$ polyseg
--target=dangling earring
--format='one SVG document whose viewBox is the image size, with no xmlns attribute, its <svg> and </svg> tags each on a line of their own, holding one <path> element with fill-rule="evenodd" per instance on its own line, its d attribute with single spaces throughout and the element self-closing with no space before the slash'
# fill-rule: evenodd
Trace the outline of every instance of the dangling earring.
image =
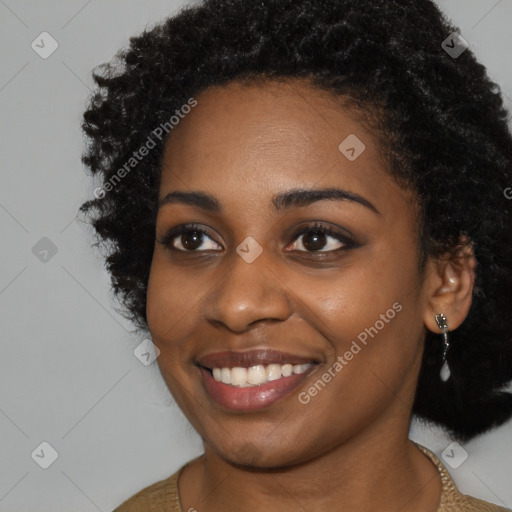
<svg viewBox="0 0 512 512">
<path fill-rule="evenodd" d="M 435 315 L 435 319 L 438 325 L 442 332 L 444 344 L 443 353 L 443 364 L 440 373 L 440 377 L 443 382 L 445 382 L 450 378 L 451 372 L 446 358 L 449 347 L 448 334 L 447 335 L 448 329 L 447 320 L 443 313 Z"/>
</svg>

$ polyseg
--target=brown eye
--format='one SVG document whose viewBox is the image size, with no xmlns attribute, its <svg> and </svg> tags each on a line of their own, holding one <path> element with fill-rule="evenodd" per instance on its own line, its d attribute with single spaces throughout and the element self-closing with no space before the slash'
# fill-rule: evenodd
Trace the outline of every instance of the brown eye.
<svg viewBox="0 0 512 512">
<path fill-rule="evenodd" d="M 204 233 L 197 231 L 189 231 L 184 233 L 180 236 L 179 240 L 183 248 L 189 250 L 194 250 L 202 245 L 203 241 Z"/>
<path fill-rule="evenodd" d="M 317 251 L 321 249 L 326 245 L 328 236 L 324 233 L 320 231 L 314 231 L 312 230 L 303 235 L 303 246 L 309 251 Z"/>
<path fill-rule="evenodd" d="M 186 252 L 218 251 L 218 244 L 209 236 L 207 231 L 201 227 L 193 225 L 187 225 L 183 226 L 179 226 L 170 230 L 159 242 L 171 250 Z"/>
<path fill-rule="evenodd" d="M 323 225 L 316 224 L 313 226 L 308 226 L 300 230 L 295 236 L 294 240 L 298 240 L 292 245 L 292 250 L 297 250 L 303 252 L 332 252 L 354 246 L 354 243 L 344 235 Z"/>
</svg>

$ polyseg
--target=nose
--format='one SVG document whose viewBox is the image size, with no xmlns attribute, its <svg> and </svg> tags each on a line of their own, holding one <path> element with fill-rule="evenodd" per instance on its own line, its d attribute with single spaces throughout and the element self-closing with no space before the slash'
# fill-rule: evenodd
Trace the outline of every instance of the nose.
<svg viewBox="0 0 512 512">
<path fill-rule="evenodd" d="M 290 317 L 292 313 L 291 301 L 289 300 L 287 287 L 277 276 L 277 272 L 272 270 L 264 251 L 253 263 L 248 263 L 237 254 L 233 254 L 233 260 L 220 282 L 204 300 L 203 311 L 204 318 L 213 324 L 222 325 L 234 332 L 242 332 L 248 329 L 251 325 L 261 321 L 284 321 Z"/>
</svg>

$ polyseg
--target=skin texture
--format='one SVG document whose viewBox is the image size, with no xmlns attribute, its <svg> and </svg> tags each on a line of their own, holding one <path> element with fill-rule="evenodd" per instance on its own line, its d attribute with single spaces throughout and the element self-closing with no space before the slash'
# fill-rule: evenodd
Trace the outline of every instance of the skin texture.
<svg viewBox="0 0 512 512">
<path fill-rule="evenodd" d="M 452 330 L 461 324 L 470 309 L 475 260 L 468 250 L 459 261 L 428 261 L 423 274 L 419 273 L 418 208 L 414 194 L 399 187 L 388 174 L 374 137 L 340 99 L 298 80 L 245 85 L 235 83 L 208 89 L 197 97 L 198 104 L 170 135 L 163 162 L 160 198 L 172 191 L 200 191 L 216 197 L 223 211 L 208 213 L 193 205 L 165 204 L 158 211 L 155 248 L 148 289 L 147 314 L 152 339 L 161 351 L 158 361 L 162 375 L 176 401 L 205 442 L 205 455 L 186 468 L 179 479 L 182 510 L 217 511 L 242 510 L 334 510 L 342 503 L 346 510 L 436 511 L 442 486 L 435 467 L 408 439 L 410 415 L 422 355 L 425 329 L 439 332 L 433 316 L 443 311 Z M 246 414 L 223 410 L 206 394 L 196 359 L 210 353 L 228 350 L 240 351 L 268 347 L 320 361 L 296 392 L 265 409 Z M 374 324 L 397 302 L 403 307 L 307 405 L 299 402 L 297 394 L 308 389 L 346 351 L 361 332 Z M 365 198 L 379 213 L 354 201 L 325 200 L 275 213 L 271 202 L 274 195 L 293 189 L 339 187 Z M 210 237 L 193 253 L 174 251 L 160 243 L 170 228 L 192 222 L 207 228 Z M 344 245 L 328 234 L 319 255 L 305 249 L 307 235 L 293 236 L 300 228 L 318 221 L 341 233 L 351 232 L 356 245 L 343 251 L 325 253 Z M 250 235 L 262 246 L 263 253 L 250 265 L 236 253 L 237 246 Z M 349 161 L 337 147 L 351 133 L 365 143 L 365 150 L 355 161 Z M 172 243 L 181 249 L 179 234 Z"/>
</svg>

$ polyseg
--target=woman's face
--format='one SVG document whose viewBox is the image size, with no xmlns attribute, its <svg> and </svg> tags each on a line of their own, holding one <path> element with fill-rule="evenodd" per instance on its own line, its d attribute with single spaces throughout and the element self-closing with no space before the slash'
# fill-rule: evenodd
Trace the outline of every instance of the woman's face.
<svg viewBox="0 0 512 512">
<path fill-rule="evenodd" d="M 235 84 L 207 89 L 197 97 L 197 104 L 172 132 L 164 155 L 156 231 L 157 236 L 148 289 L 147 316 L 153 341 L 161 352 L 157 363 L 174 398 L 211 450 L 231 462 L 273 468 L 310 460 L 356 437 L 406 435 L 422 352 L 425 294 L 418 270 L 417 212 L 413 196 L 399 187 L 386 172 L 375 138 L 338 99 L 301 81 L 243 86 Z M 312 192 L 326 189 L 340 191 L 330 199 Z"/>
</svg>

